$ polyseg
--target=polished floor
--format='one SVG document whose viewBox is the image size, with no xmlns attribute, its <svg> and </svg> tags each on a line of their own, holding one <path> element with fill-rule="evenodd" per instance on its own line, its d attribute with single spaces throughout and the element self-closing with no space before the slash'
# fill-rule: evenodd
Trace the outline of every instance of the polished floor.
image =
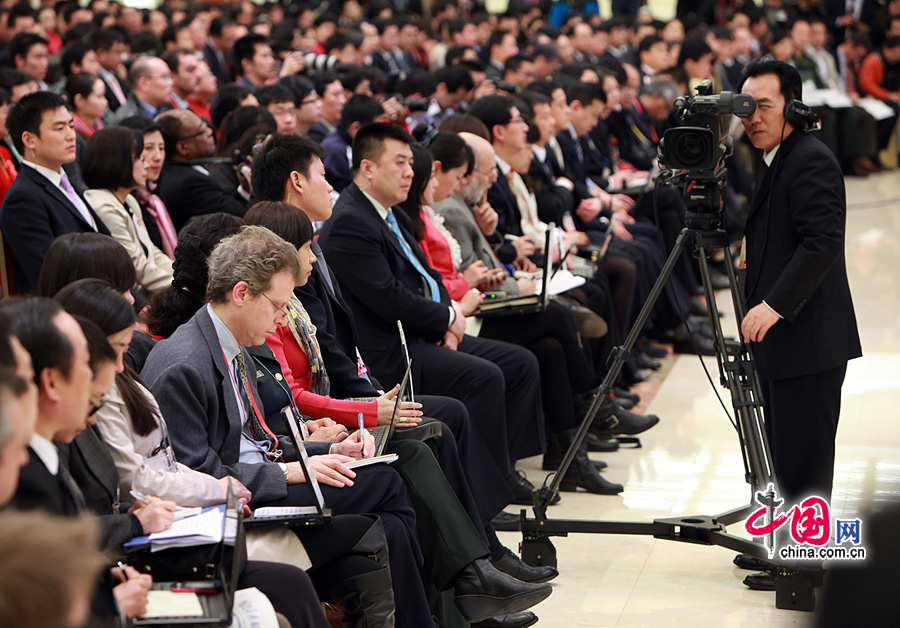
<svg viewBox="0 0 900 628">
<path fill-rule="evenodd" d="M 610 626 L 626 628 L 748 626 L 811 626 L 813 617 L 807 613 L 775 609 L 773 593 L 750 591 L 740 582 L 747 573 L 732 566 L 733 551 L 718 547 L 685 544 L 639 536 L 575 534 L 554 540 L 561 574 L 554 582 L 554 594 L 535 609 L 544 628 L 575 628 Z M 843 391 L 842 415 L 838 431 L 833 516 L 863 515 L 872 502 L 896 497 L 900 470 L 900 340 L 900 173 L 891 170 L 865 179 L 848 179 L 848 218 L 846 248 L 850 278 L 865 356 L 850 363 Z M 609 465 L 604 476 L 626 485 L 624 493 L 614 497 L 564 493 L 562 503 L 549 509 L 551 517 L 644 522 L 667 516 L 719 513 L 746 503 L 750 498 L 735 434 L 716 397 L 718 391 L 731 411 L 728 391 L 710 387 L 697 356 L 669 356 L 662 371 L 642 386 L 651 411 L 661 416 L 660 424 L 641 438 L 643 447 L 601 456 Z M 519 462 L 535 484 L 543 480 L 539 457 Z M 521 536 L 503 532 L 502 541 L 516 549 Z M 743 536 L 743 524 L 734 524 L 727 531 Z M 707 358 L 707 367 L 715 374 L 715 359 Z M 734 317 L 729 314 L 723 324 L 734 325 Z"/>
</svg>

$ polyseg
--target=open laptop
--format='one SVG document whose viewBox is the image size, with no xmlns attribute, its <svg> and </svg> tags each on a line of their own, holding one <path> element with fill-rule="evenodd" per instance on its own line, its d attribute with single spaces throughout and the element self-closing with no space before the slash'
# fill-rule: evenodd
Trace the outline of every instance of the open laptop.
<svg viewBox="0 0 900 628">
<path fill-rule="evenodd" d="M 227 626 L 231 625 L 234 598 L 239 576 L 246 562 L 246 550 L 240 504 L 233 484 L 229 484 L 223 527 L 223 536 L 219 550 L 220 561 L 216 568 L 215 578 L 202 580 L 175 582 L 154 582 L 148 594 L 148 613 L 131 621 L 133 626 L 169 626 L 192 627 Z"/>
<path fill-rule="evenodd" d="M 381 456 L 394 434 L 395 430 L 394 424 L 397 419 L 401 402 L 407 398 L 411 376 L 411 361 L 409 361 L 397 395 L 396 394 L 394 407 L 390 423 L 387 425 L 377 426 L 368 430 L 375 439 L 375 447 L 374 456 Z"/>
<path fill-rule="evenodd" d="M 543 311 L 548 305 L 550 298 L 549 286 L 552 275 L 552 256 L 551 251 L 552 233 L 556 230 L 552 223 L 548 228 L 545 235 L 543 275 L 541 281 L 541 290 L 536 295 L 523 296 L 492 300 L 481 304 L 475 315 L 481 318 L 488 318 L 494 316 L 507 316 L 513 314 L 525 314 Z"/>
<path fill-rule="evenodd" d="M 310 471 L 309 458 L 296 422 L 293 416 L 289 414 L 287 421 L 293 437 L 298 445 L 299 457 L 298 461 L 306 479 L 306 484 L 313 498 L 314 505 L 293 507 L 287 506 L 257 508 L 251 517 L 244 519 L 244 526 L 248 529 L 278 526 L 293 527 L 325 525 L 332 520 L 331 509 L 325 507 L 324 498 L 315 475 Z"/>
</svg>

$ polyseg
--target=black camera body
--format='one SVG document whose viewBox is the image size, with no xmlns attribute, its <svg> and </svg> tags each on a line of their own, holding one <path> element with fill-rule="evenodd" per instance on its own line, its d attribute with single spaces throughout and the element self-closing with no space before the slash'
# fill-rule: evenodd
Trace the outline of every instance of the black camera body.
<svg viewBox="0 0 900 628">
<path fill-rule="evenodd" d="M 660 144 L 659 151 L 660 164 L 670 169 L 687 171 L 700 176 L 712 176 L 723 164 L 726 157 L 732 153 L 732 139 L 729 132 L 731 116 L 748 117 L 756 110 L 755 102 L 751 96 L 726 92 L 713 95 L 711 81 L 705 81 L 697 86 L 697 95 L 680 98 L 675 101 L 676 115 L 687 124 L 667 130 Z"/>
<path fill-rule="evenodd" d="M 686 226 L 694 229 L 713 230 L 720 227 L 722 220 L 721 212 L 725 186 L 725 159 L 731 154 L 733 140 L 730 134 L 731 116 L 748 117 L 754 113 L 757 105 L 751 96 L 726 92 L 713 95 L 711 81 L 705 81 L 697 86 L 697 95 L 680 98 L 675 101 L 677 115 L 686 125 L 669 129 L 665 133 L 658 150 L 660 166 L 668 170 L 666 178 L 660 177 L 668 184 L 682 183 Z"/>
</svg>

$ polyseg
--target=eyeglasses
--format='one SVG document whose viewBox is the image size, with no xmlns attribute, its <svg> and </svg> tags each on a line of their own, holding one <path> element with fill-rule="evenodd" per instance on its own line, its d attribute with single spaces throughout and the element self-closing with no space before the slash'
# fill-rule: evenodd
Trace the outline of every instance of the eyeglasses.
<svg viewBox="0 0 900 628">
<path fill-rule="evenodd" d="M 496 166 L 491 169 L 487 171 L 482 170 L 477 168 L 473 168 L 474 171 L 479 173 L 489 178 L 499 176 L 499 171 Z"/>
<path fill-rule="evenodd" d="M 88 416 L 94 416 L 104 405 L 106 401 L 102 398 L 98 398 L 94 396 L 89 397 L 89 399 L 91 406 Z"/>
<path fill-rule="evenodd" d="M 205 134 L 209 129 L 209 125 L 206 121 L 201 119 L 200 130 L 193 134 L 179 138 L 178 141 L 186 141 L 195 137 Z"/>
<path fill-rule="evenodd" d="M 263 296 L 269 301 L 278 312 L 286 318 L 290 318 L 288 314 L 284 309 L 279 306 L 269 297 L 264 293 L 259 293 Z"/>
<path fill-rule="evenodd" d="M 317 94 L 316 96 L 308 97 L 300 101 L 300 106 L 302 107 L 304 105 L 311 104 L 315 104 L 315 103 L 320 101 L 320 98 Z"/>
</svg>

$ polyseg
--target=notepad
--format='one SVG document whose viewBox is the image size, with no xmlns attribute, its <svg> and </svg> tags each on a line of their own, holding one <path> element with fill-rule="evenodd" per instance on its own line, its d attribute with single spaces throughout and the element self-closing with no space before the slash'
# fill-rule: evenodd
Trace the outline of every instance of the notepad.
<svg viewBox="0 0 900 628">
<path fill-rule="evenodd" d="M 198 515 L 188 517 L 176 521 L 166 530 L 148 535 L 152 552 L 175 547 L 181 547 L 222 542 L 225 514 L 224 504 L 220 507 L 213 507 Z"/>
<path fill-rule="evenodd" d="M 147 610 L 140 618 L 145 619 L 150 619 L 174 617 L 203 617 L 204 613 L 197 593 L 174 592 L 163 590 L 151 590 L 147 592 L 148 598 Z"/>
<path fill-rule="evenodd" d="M 398 454 L 385 454 L 380 456 L 376 456 L 371 458 L 361 459 L 355 460 L 345 464 L 348 468 L 353 469 L 379 463 L 385 463 L 389 464 L 392 463 L 398 459 Z"/>
</svg>

